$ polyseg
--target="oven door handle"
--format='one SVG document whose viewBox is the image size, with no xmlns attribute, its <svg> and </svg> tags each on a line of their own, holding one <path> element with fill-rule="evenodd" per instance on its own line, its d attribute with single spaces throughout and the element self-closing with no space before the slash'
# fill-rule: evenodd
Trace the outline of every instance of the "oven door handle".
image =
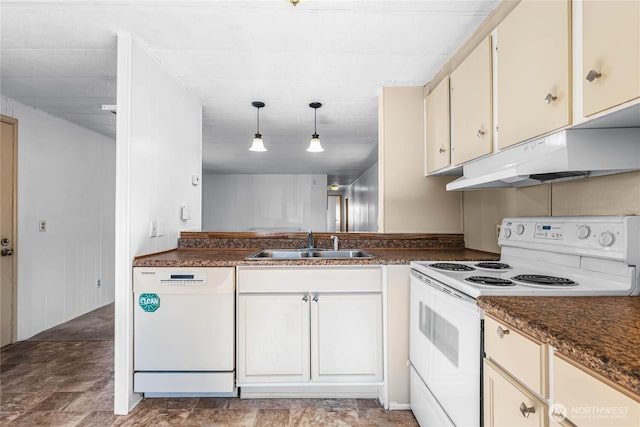
<svg viewBox="0 0 640 427">
<path fill-rule="evenodd" d="M 412 277 L 440 292 L 450 295 L 475 306 L 476 304 L 476 300 L 466 294 L 461 292 L 438 281 L 418 271 L 412 269 L 410 273 Z"/>
</svg>

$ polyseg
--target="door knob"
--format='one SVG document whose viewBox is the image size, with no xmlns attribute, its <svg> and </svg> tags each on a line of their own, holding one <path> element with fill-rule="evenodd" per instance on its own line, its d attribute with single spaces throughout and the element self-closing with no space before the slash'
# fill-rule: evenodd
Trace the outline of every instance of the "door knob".
<svg viewBox="0 0 640 427">
<path fill-rule="evenodd" d="M 547 104 L 551 104 L 553 102 L 557 100 L 557 97 L 554 95 L 550 93 L 548 93 L 544 99 Z"/>
<path fill-rule="evenodd" d="M 5 248 L 1 250 L 0 253 L 1 256 L 9 256 L 13 255 L 13 249 L 7 248 Z"/>
<path fill-rule="evenodd" d="M 10 242 L 8 238 L 2 238 L 0 241 L 0 245 L 4 246 L 8 246 Z"/>
</svg>

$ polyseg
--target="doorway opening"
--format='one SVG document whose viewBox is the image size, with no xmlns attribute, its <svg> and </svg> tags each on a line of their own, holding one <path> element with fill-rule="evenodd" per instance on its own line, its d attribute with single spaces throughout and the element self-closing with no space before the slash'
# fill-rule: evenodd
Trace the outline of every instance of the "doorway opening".
<svg viewBox="0 0 640 427">
<path fill-rule="evenodd" d="M 328 195 L 327 197 L 328 201 L 327 206 L 327 232 L 339 232 L 343 231 L 342 208 L 342 195 Z"/>
<path fill-rule="evenodd" d="M 17 221 L 16 222 L 17 206 L 16 202 L 17 188 L 17 120 L 0 114 L 1 127 L 0 132 L 0 247 L 0 299 L 1 303 L 0 310 L 0 348 L 15 341 L 16 333 L 15 313 L 16 297 L 16 275 L 17 267 L 14 252 L 17 246 L 15 241 Z"/>
</svg>

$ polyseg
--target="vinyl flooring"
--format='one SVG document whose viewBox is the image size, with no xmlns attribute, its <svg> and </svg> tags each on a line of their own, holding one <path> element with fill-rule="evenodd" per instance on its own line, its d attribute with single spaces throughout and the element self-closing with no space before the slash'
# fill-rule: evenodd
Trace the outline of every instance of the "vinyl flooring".
<svg viewBox="0 0 640 427">
<path fill-rule="evenodd" d="M 101 328 L 95 328 L 93 334 L 77 330 L 68 323 L 40 334 L 39 340 L 19 342 L 3 347 L 0 353 L 0 426 L 211 426 L 418 426 L 417 422 L 410 411 L 385 411 L 376 400 L 362 399 L 268 399 L 198 398 L 145 399 L 127 416 L 113 415 L 113 339 L 96 339 L 97 335 L 108 336 Z M 94 316 L 101 316 L 101 322 L 87 315 L 74 323 L 76 328 L 81 328 L 104 323 L 104 319 L 114 318 L 103 310 L 92 312 Z"/>
</svg>

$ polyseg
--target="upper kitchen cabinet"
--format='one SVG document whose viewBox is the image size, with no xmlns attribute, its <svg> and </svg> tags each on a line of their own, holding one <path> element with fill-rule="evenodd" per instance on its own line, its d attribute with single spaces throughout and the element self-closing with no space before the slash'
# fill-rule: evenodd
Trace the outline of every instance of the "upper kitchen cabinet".
<svg viewBox="0 0 640 427">
<path fill-rule="evenodd" d="M 566 0 L 543 1 L 523 0 L 500 24 L 497 29 L 497 135 L 499 148 L 503 148 L 570 124 L 571 111 L 570 60 L 570 3 Z"/>
<path fill-rule="evenodd" d="M 640 1 L 598 1 L 590 0 L 582 2 L 583 26 L 583 115 L 588 116 L 633 99 L 640 97 Z"/>
<path fill-rule="evenodd" d="M 426 98 L 426 140 L 427 174 L 444 168 L 451 164 L 450 117 L 449 79 L 448 75 L 436 86 Z"/>
<path fill-rule="evenodd" d="M 450 76 L 451 128 L 451 141 L 454 164 L 458 165 L 481 156 L 491 153 L 493 145 L 492 118 L 492 84 L 491 37 L 486 37 Z"/>
</svg>

